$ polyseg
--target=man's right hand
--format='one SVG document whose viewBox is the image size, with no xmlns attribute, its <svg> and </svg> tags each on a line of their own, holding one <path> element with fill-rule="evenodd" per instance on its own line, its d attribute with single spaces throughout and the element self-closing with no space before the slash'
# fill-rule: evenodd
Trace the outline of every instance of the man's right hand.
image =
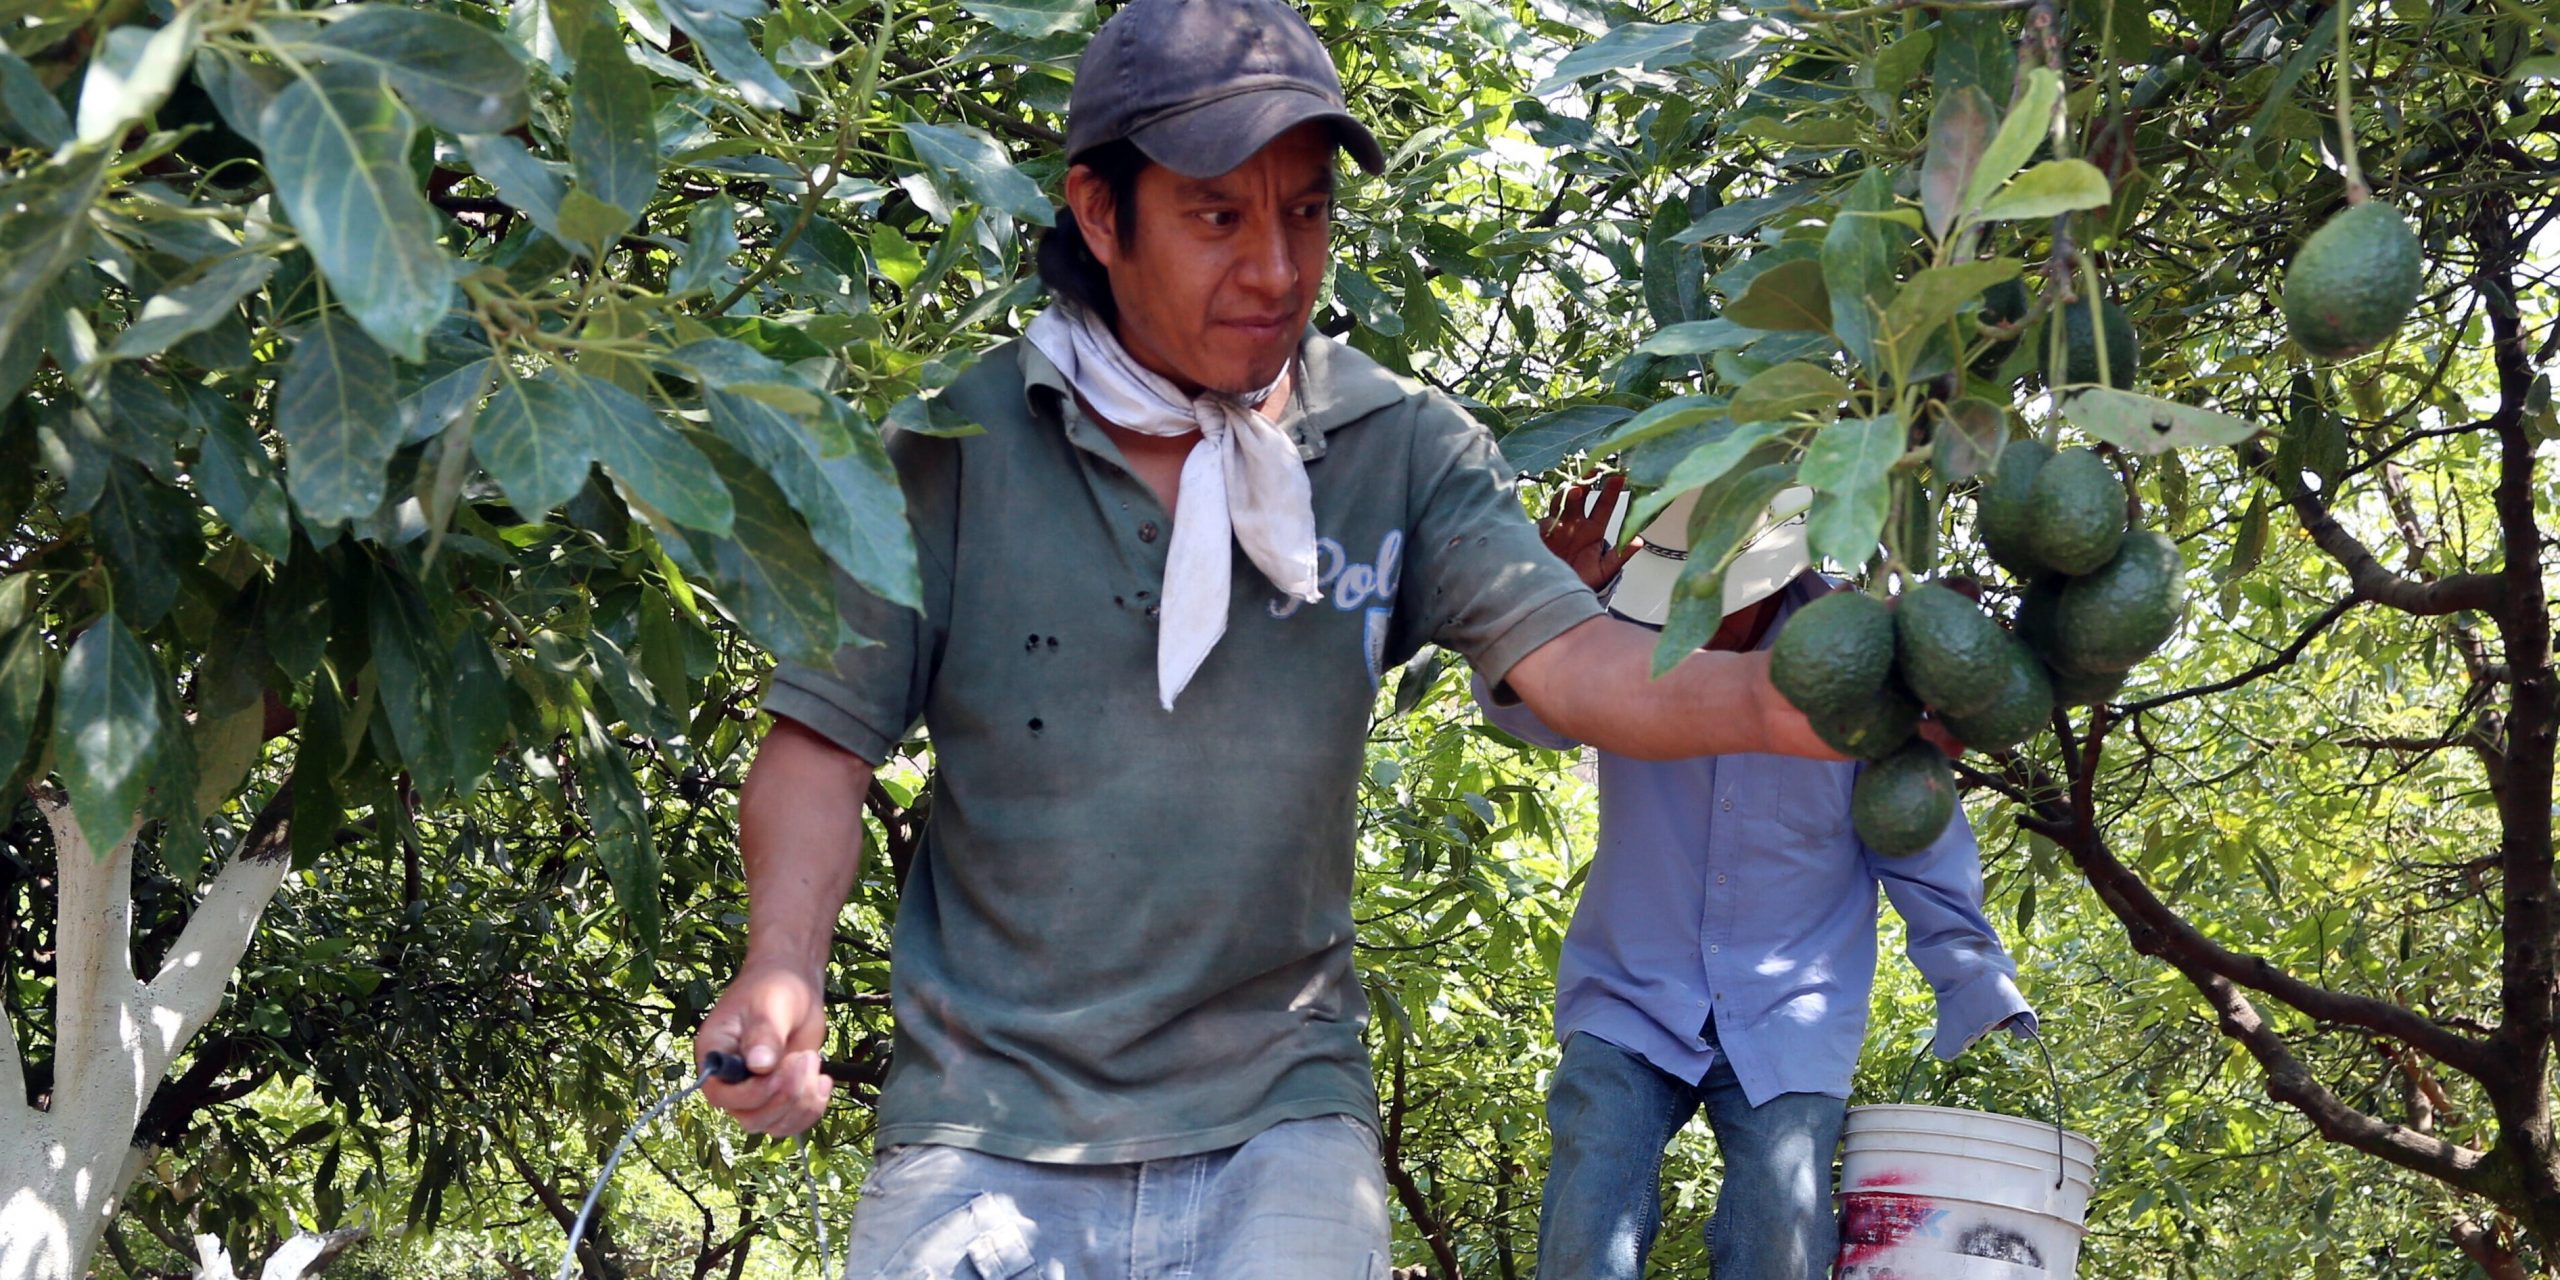
<svg viewBox="0 0 2560 1280">
<path fill-rule="evenodd" d="M 1596 504 L 1591 502 L 1588 475 L 1553 498 L 1546 518 L 1538 525 L 1545 547 L 1575 572 L 1585 585 L 1596 591 L 1608 585 L 1641 546 L 1641 539 L 1629 539 L 1625 546 L 1613 548 L 1608 543 L 1608 530 L 1626 481 L 1623 474 L 1611 474 L 1602 483 Z"/>
<path fill-rule="evenodd" d="M 813 1126 L 827 1107 L 834 1083 L 823 1071 L 822 1049 L 825 1030 L 823 991 L 816 976 L 753 963 L 742 969 L 707 1014 L 696 1036 L 695 1054 L 697 1065 L 715 1051 L 738 1055 L 746 1064 L 751 1077 L 736 1085 L 710 1080 L 703 1095 L 753 1132 L 784 1136 L 798 1135 Z"/>
</svg>

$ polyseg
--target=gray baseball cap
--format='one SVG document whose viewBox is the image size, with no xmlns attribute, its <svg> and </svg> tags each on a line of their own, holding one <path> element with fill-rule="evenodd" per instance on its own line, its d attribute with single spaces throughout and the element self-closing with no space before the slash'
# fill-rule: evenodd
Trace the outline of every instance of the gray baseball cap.
<svg viewBox="0 0 2560 1280">
<path fill-rule="evenodd" d="M 1152 160 L 1190 178 L 1210 178 L 1235 170 L 1281 133 L 1312 120 L 1329 124 L 1342 147 L 1370 174 L 1382 172 L 1385 158 L 1376 138 L 1347 109 L 1338 75 L 1321 41 L 1304 18 L 1281 0 L 1132 0 L 1100 28 L 1083 56 L 1071 95 L 1066 149 L 1070 162 L 1092 147 L 1126 139 Z"/>
</svg>

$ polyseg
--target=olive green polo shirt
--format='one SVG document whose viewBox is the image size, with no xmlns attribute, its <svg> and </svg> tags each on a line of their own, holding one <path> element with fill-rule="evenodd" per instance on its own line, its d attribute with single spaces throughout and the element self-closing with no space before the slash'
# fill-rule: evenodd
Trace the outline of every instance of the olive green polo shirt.
<svg viewBox="0 0 2560 1280">
<path fill-rule="evenodd" d="M 1521 657 L 1602 611 L 1591 592 L 1542 547 L 1490 436 L 1450 401 L 1312 333 L 1287 428 L 1306 457 L 1320 542 L 1322 602 L 1287 601 L 1238 549 L 1227 632 L 1168 713 L 1156 698 L 1157 602 L 1172 531 L 1163 506 L 1074 402 L 1056 368 L 1022 341 L 994 350 L 942 393 L 983 435 L 891 439 L 920 556 L 926 606 L 919 615 L 844 585 L 840 604 L 853 630 L 880 643 L 844 649 L 828 671 L 786 665 L 770 682 L 764 705 L 876 763 L 921 719 L 937 754 L 928 823 L 893 933 L 894 1058 L 878 1107 L 880 1144 L 943 1143 L 1044 1162 L 1127 1162 L 1224 1149 L 1284 1120 L 1341 1113 L 1375 1123 L 1375 1093 L 1360 1035 L 1367 1013 L 1352 954 L 1357 785 L 1379 679 L 1431 641 L 1453 648 L 1496 681 Z"/>
</svg>

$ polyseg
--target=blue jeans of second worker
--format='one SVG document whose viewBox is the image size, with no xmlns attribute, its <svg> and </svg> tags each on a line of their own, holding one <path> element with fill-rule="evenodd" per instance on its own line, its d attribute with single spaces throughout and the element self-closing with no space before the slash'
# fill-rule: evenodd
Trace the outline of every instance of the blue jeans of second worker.
<svg viewBox="0 0 2560 1280">
<path fill-rule="evenodd" d="M 1824 1280 L 1839 1246 L 1831 1198 L 1833 1159 L 1845 1118 L 1846 1100 L 1819 1094 L 1789 1092 L 1752 1107 L 1724 1054 L 1696 1086 L 1662 1071 L 1637 1055 L 1584 1032 L 1570 1036 L 1551 1084 L 1547 1108 L 1553 1145 L 1539 1221 L 1538 1280 L 1639 1280 L 1659 1226 L 1659 1180 L 1664 1148 L 1698 1110 L 1705 1109 L 1723 1158 L 1725 1173 L 1706 1232 L 1711 1280 Z"/>
</svg>

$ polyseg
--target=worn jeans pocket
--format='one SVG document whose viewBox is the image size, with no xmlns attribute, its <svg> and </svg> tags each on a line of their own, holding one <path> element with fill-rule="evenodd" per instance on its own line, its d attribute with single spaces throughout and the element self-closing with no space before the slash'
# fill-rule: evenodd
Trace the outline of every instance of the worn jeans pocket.
<svg viewBox="0 0 2560 1280">
<path fill-rule="evenodd" d="M 1030 1274 L 1036 1264 L 1030 1241 L 1032 1225 L 1009 1197 L 981 1193 L 923 1224 L 871 1273 L 872 1280 L 1008 1280 Z"/>
</svg>

